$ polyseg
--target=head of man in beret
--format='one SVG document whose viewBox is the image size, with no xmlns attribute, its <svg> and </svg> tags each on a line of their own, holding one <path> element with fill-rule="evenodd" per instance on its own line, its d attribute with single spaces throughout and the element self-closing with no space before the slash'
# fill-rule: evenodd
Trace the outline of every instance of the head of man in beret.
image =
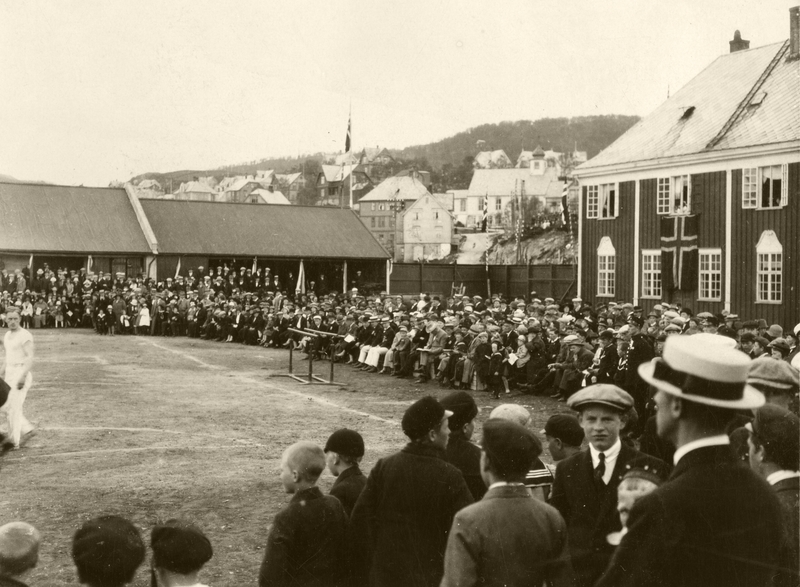
<svg viewBox="0 0 800 587">
<path fill-rule="evenodd" d="M 94 587 L 120 587 L 131 582 L 136 571 L 145 558 L 145 546 L 138 529 L 129 521 L 116 515 L 105 515 L 88 521 L 73 535 L 72 550 L 72 557 L 76 566 L 79 582 Z"/>
<path fill-rule="evenodd" d="M 0 576 L 10 578 L 18 578 L 37 565 L 41 538 L 39 532 L 30 524 L 18 521 L 8 523 L 0 527 Z M 13 585 L 21 585 L 22 583 L 15 583 Z"/>
<path fill-rule="evenodd" d="M 166 586 L 181 585 L 199 585 L 198 575 L 201 569 L 213 557 L 213 550 L 210 542 L 201 530 L 192 524 L 176 519 L 172 519 L 154 527 L 151 533 L 151 548 L 153 552 L 152 569 L 153 575 L 158 578 L 158 584 Z"/>
<path fill-rule="evenodd" d="M 444 408 L 452 413 L 448 420 L 448 424 L 451 434 L 456 433 L 463 435 L 467 441 L 471 438 L 474 431 L 474 419 L 478 413 L 478 408 L 476 403 L 471 394 L 465 391 L 458 391 L 450 394 L 438 401 Z"/>
<path fill-rule="evenodd" d="M 549 418 L 541 432 L 545 436 L 547 443 L 547 447 L 555 463 L 575 454 L 580 451 L 585 434 L 578 418 L 571 414 L 555 414 Z"/>
<path fill-rule="evenodd" d="M 433 396 L 425 396 L 415 402 L 405 411 L 401 423 L 402 430 L 413 443 L 430 445 L 442 450 L 446 449 L 450 433 L 448 422 L 449 417 L 453 415 L 452 411 L 446 410 Z"/>
<path fill-rule="evenodd" d="M 542 444 L 531 431 L 517 423 L 508 420 L 496 418 L 491 418 L 483 424 L 481 447 L 482 451 L 481 460 L 481 472 L 487 487 L 497 482 L 519 483 L 524 482 L 526 476 L 535 460 L 542 452 Z"/>
<path fill-rule="evenodd" d="M 354 430 L 344 428 L 334 431 L 326 442 L 324 449 L 326 465 L 334 477 L 339 477 L 345 470 L 352 469 L 358 470 L 358 466 L 364 456 L 365 450 L 363 438 L 359 433 Z"/>
<path fill-rule="evenodd" d="M 755 411 L 754 420 L 746 426 L 750 433 L 748 441 L 749 457 L 749 462 L 752 469 L 772 485 L 778 483 L 777 476 L 787 478 L 787 474 L 779 475 L 783 472 L 796 474 L 800 467 L 800 420 L 797 415 L 781 407 L 771 404 L 767 404 Z"/>
<path fill-rule="evenodd" d="M 597 451 L 604 452 L 613 447 L 619 439 L 620 432 L 627 421 L 627 415 L 634 402 L 632 396 L 617 386 L 610 384 L 596 384 L 586 387 L 575 393 L 567 399 L 567 405 L 578 412 L 578 419 L 587 440 Z"/>
</svg>

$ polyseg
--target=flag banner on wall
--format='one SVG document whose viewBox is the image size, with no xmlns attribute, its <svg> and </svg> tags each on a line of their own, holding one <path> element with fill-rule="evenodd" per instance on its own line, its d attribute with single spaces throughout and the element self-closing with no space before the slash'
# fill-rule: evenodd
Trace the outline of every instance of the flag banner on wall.
<svg viewBox="0 0 800 587">
<path fill-rule="evenodd" d="M 688 216 L 666 216 L 661 218 L 661 269 L 662 285 L 665 290 L 693 290 L 697 288 L 698 280 L 698 222 L 696 214 Z"/>
<path fill-rule="evenodd" d="M 562 192 L 561 204 L 562 206 L 562 213 L 563 223 L 566 230 L 568 233 L 570 230 L 570 215 L 568 203 L 568 196 L 570 187 L 570 183 L 565 183 Z"/>
</svg>

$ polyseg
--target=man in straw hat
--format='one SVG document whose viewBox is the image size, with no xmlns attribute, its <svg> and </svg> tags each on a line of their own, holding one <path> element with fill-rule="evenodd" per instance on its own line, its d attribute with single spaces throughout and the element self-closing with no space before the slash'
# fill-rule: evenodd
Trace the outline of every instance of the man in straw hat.
<svg viewBox="0 0 800 587">
<path fill-rule="evenodd" d="M 675 444 L 674 470 L 666 483 L 637 502 L 630 513 L 628 530 L 598 586 L 669 585 L 694 586 L 767 585 L 777 562 L 781 536 L 781 514 L 779 501 L 766 482 L 735 459 L 725 430 L 737 410 L 758 408 L 764 404 L 764 395 L 746 383 L 750 361 L 740 350 L 692 337 L 670 337 L 665 344 L 663 356 L 639 367 L 641 377 L 655 388 L 657 434 Z"/>
</svg>

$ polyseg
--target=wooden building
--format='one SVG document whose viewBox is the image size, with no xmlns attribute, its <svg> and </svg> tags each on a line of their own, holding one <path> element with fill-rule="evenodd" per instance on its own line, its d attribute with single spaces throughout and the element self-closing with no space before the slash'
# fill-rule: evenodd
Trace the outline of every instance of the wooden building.
<svg viewBox="0 0 800 587">
<path fill-rule="evenodd" d="M 575 169 L 581 185 L 579 204 L 579 294 L 587 301 L 627 300 L 642 305 L 646 311 L 663 299 L 680 304 L 696 313 L 729 311 L 743 318 L 758 318 L 791 327 L 800 320 L 800 179 L 800 55 L 798 35 L 800 6 L 790 10 L 791 40 L 752 49 L 738 34 L 731 43 L 731 53 L 718 58 L 674 95 L 594 158 Z"/>
</svg>

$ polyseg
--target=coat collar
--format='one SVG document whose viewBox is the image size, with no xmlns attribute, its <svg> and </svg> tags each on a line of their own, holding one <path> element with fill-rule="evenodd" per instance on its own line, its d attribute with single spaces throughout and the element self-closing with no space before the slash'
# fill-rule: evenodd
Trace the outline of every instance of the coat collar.
<svg viewBox="0 0 800 587">
<path fill-rule="evenodd" d="M 337 478 L 335 484 L 345 479 L 362 474 L 358 465 L 355 465 L 348 468 L 341 472 Z"/>
<path fill-rule="evenodd" d="M 403 448 L 401 452 L 415 455 L 441 459 L 446 461 L 446 452 L 441 448 L 427 444 L 423 444 L 416 442 L 410 442 Z"/>
<path fill-rule="evenodd" d="M 703 447 L 690 451 L 683 456 L 673 470 L 669 480 L 671 480 L 681 475 L 691 468 L 698 466 L 724 466 L 739 465 L 740 463 L 735 457 L 730 445 L 717 445 L 713 446 Z"/>
<path fill-rule="evenodd" d="M 299 502 L 303 502 L 311 500 L 315 500 L 323 497 L 321 490 L 316 486 L 310 488 L 304 489 L 299 491 L 294 494 L 291 500 L 292 503 Z"/>
<path fill-rule="evenodd" d="M 489 489 L 482 499 L 483 500 L 506 498 L 531 498 L 530 492 L 526 486 L 522 485 L 506 485 Z"/>
</svg>

